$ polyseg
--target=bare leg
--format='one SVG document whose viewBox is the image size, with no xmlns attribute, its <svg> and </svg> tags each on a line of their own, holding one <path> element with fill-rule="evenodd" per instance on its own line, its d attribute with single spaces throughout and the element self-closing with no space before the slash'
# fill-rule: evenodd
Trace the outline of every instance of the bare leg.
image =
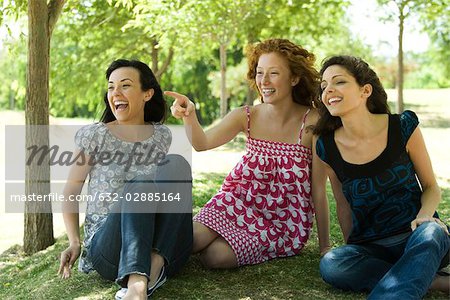
<svg viewBox="0 0 450 300">
<path fill-rule="evenodd" d="M 147 299 L 147 277 L 142 275 L 136 274 L 130 274 L 129 276 L 127 285 L 128 289 L 126 294 L 123 299 L 124 300 L 142 300 Z"/>
<path fill-rule="evenodd" d="M 218 237 L 208 246 L 201 252 L 200 259 L 205 266 L 209 268 L 223 268 L 225 269 L 238 267 L 237 259 L 235 254 L 233 250 L 229 244 L 222 237 Z"/>
<path fill-rule="evenodd" d="M 206 226 L 198 222 L 193 222 L 193 251 L 192 251 L 194 254 L 199 252 L 203 250 L 207 247 L 219 236 L 218 233 L 212 230 Z"/>
<path fill-rule="evenodd" d="M 447 294 L 450 294 L 450 276 L 446 276 L 436 275 L 430 287 L 431 290 L 436 290 L 441 291 Z"/>
</svg>

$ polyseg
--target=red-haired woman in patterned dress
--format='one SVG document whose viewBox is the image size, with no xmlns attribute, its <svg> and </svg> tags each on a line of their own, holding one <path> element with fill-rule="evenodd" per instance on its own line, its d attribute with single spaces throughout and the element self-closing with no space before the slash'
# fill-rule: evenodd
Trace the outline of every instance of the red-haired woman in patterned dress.
<svg viewBox="0 0 450 300">
<path fill-rule="evenodd" d="M 247 106 L 235 109 L 223 118 L 220 123 L 205 132 L 201 127 L 196 117 L 194 105 L 186 96 L 171 92 L 165 94 L 175 98 L 171 110 L 174 117 L 183 119 L 186 128 L 189 132 L 192 145 L 198 151 L 213 149 L 230 141 L 241 131 L 247 135 L 246 153 L 226 178 L 220 190 L 201 210 L 194 218 L 194 240 L 193 253 L 199 253 L 202 261 L 208 268 L 230 268 L 261 263 L 270 259 L 297 255 L 305 245 L 312 229 L 315 205 L 317 213 L 320 252 L 325 253 L 329 248 L 329 223 L 328 210 L 323 201 L 315 201 L 316 197 L 324 200 L 324 190 L 314 190 L 311 185 L 312 139 L 312 128 L 319 117 L 313 107 L 318 95 L 319 74 L 314 67 L 315 55 L 286 39 L 271 39 L 248 47 L 247 54 L 249 68 L 247 77 L 252 85 L 258 92 L 262 103 L 251 107 Z M 313 204 L 312 194 L 316 195 Z"/>
</svg>

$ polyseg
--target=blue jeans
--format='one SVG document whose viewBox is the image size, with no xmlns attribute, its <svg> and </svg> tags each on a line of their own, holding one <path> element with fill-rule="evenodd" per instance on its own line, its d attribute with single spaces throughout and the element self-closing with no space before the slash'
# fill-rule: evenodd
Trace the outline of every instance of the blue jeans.
<svg viewBox="0 0 450 300">
<path fill-rule="evenodd" d="M 450 238 L 436 222 L 426 222 L 421 225 L 402 243 L 393 246 L 387 247 L 369 243 L 360 245 L 350 244 L 336 248 L 327 253 L 320 261 L 320 272 L 324 281 L 337 288 L 355 291 L 372 291 L 367 299 L 421 299 L 426 293 L 435 276 L 438 269 L 443 266 L 443 259 L 450 247 Z"/>
<path fill-rule="evenodd" d="M 169 278 L 177 273 L 187 261 L 192 250 L 193 237 L 192 220 L 192 210 L 188 213 L 157 213 L 149 211 L 148 204 L 122 200 L 117 203 L 117 207 L 108 216 L 104 224 L 94 235 L 88 254 L 96 271 L 103 277 L 109 280 L 114 280 L 123 287 L 127 287 L 128 275 L 133 274 L 140 274 L 149 278 L 151 266 L 151 253 L 155 251 L 164 258 L 166 273 Z M 157 192 L 161 193 L 180 193 L 180 197 L 184 199 L 190 198 L 190 210 L 192 206 L 192 178 L 189 164 L 179 155 L 169 155 L 165 158 L 167 163 L 158 167 L 155 180 L 144 177 L 137 178 L 124 186 L 124 195 L 128 194 L 143 193 L 149 194 Z M 145 210 L 140 210 L 139 205 L 146 205 Z"/>
</svg>

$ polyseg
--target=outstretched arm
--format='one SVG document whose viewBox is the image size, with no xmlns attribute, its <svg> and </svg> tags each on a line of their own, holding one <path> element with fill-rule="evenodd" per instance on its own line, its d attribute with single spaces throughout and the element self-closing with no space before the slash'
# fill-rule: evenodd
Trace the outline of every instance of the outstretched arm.
<svg viewBox="0 0 450 300">
<path fill-rule="evenodd" d="M 191 102 L 187 96 L 175 92 L 167 91 L 164 94 L 175 98 L 171 110 L 173 116 L 178 119 L 182 118 L 185 125 L 188 137 L 192 145 L 196 151 L 202 151 L 212 149 L 220 146 L 228 142 L 236 136 L 237 134 L 245 129 L 246 116 L 245 111 L 241 108 L 236 109 L 227 114 L 218 124 L 205 132 L 202 128 L 196 116 L 194 103 Z"/>
<path fill-rule="evenodd" d="M 64 199 L 62 206 L 64 222 L 69 241 L 69 246 L 61 253 L 60 260 L 60 265 L 58 273 L 64 279 L 69 278 L 71 274 L 71 269 L 81 253 L 81 245 L 79 227 L 79 203 L 70 198 L 80 194 L 86 178 L 91 168 L 87 163 L 82 165 L 77 164 L 81 161 L 81 157 L 77 162 L 78 163 L 73 164 L 70 170 L 68 178 L 63 191 Z M 89 161 L 89 157 L 85 156 L 85 162 Z M 80 157 L 78 150 L 75 157 Z"/>
</svg>

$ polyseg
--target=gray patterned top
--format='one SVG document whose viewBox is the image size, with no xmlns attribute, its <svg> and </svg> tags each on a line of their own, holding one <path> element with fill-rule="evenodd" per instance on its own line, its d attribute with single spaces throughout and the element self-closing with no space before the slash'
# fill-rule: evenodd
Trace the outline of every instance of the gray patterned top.
<svg viewBox="0 0 450 300">
<path fill-rule="evenodd" d="M 156 168 L 156 155 L 166 154 L 170 148 L 172 138 L 170 129 L 164 125 L 160 124 L 153 124 L 154 128 L 154 132 L 151 137 L 141 142 L 129 142 L 123 141 L 113 135 L 104 123 L 99 122 L 85 126 L 79 129 L 75 137 L 75 145 L 86 154 L 90 156 L 90 162 L 94 157 L 95 161 L 89 173 L 88 193 L 92 200 L 87 202 L 87 208 L 84 225 L 84 234 L 83 249 L 79 264 L 79 270 L 87 273 L 94 270 L 87 254 L 92 238 L 104 222 L 114 203 L 111 201 L 99 200 L 100 193 L 111 193 L 120 195 L 123 190 L 125 182 L 141 175 L 154 176 Z M 149 164 L 143 162 L 154 162 Z M 110 156 L 110 160 L 105 158 Z"/>
</svg>

